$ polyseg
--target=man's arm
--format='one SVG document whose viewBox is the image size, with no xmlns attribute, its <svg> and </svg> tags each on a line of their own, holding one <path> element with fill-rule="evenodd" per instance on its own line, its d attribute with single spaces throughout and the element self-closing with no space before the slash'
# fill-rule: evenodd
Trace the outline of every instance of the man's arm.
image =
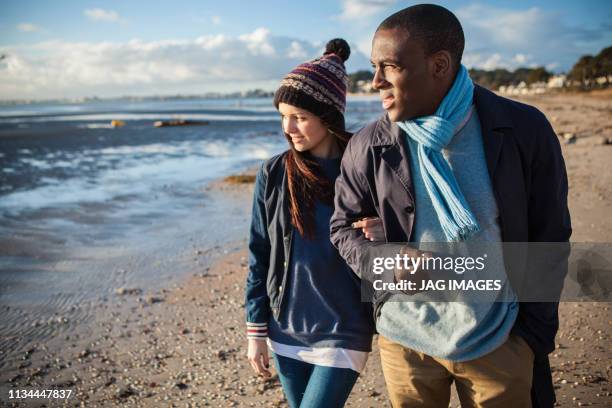
<svg viewBox="0 0 612 408">
<path fill-rule="evenodd" d="M 404 269 L 387 270 L 381 275 L 374 275 L 372 267 L 372 260 L 376 257 L 394 257 L 398 254 L 416 258 L 432 255 L 414 248 L 407 243 L 387 243 L 385 238 L 383 229 L 382 240 L 372 241 L 366 237 L 360 225 L 364 224 L 363 218 L 370 217 L 378 217 L 371 190 L 364 173 L 367 169 L 363 159 L 356 157 L 351 143 L 349 143 L 342 159 L 340 176 L 336 179 L 335 192 L 335 210 L 330 222 L 331 230 L 331 241 L 354 272 L 362 279 L 366 281 L 382 280 L 386 282 L 398 282 L 404 280 L 411 280 L 417 283 L 429 275 L 418 270 L 412 271 Z M 402 291 L 407 294 L 413 294 L 417 292 Z M 380 220 L 384 226 L 384 220 Z M 352 224 L 357 223 L 357 227 Z"/>
<path fill-rule="evenodd" d="M 359 228 L 353 228 L 352 224 L 365 217 L 377 215 L 367 181 L 363 174 L 365 163 L 355 160 L 352 144 L 349 142 L 342 159 L 340 176 L 336 179 L 335 189 L 334 210 L 330 223 L 331 241 L 351 268 L 359 277 L 363 278 L 360 266 L 362 256 L 373 243 L 367 239 Z"/>
<path fill-rule="evenodd" d="M 568 186 L 567 175 L 559 141 L 550 124 L 540 112 L 541 117 L 536 123 L 540 124 L 535 148 L 531 163 L 531 183 L 529 191 L 528 218 L 530 251 L 528 274 L 523 292 L 529 299 L 520 303 L 516 329 L 527 341 L 537 356 L 544 356 L 555 349 L 554 339 L 558 328 L 558 302 L 536 301 L 529 294 L 543 287 L 547 288 L 548 301 L 552 292 L 560 295 L 567 270 L 567 259 L 569 252 L 569 239 L 572 231 L 570 216 L 567 204 Z M 544 255 L 536 242 L 556 242 L 553 248 Z"/>
<path fill-rule="evenodd" d="M 532 161 L 532 179 L 529 198 L 529 242 L 568 242 L 572 232 L 569 210 L 567 205 L 568 183 L 565 165 L 559 141 L 547 119 L 540 112 L 541 120 L 540 133 Z"/>
</svg>

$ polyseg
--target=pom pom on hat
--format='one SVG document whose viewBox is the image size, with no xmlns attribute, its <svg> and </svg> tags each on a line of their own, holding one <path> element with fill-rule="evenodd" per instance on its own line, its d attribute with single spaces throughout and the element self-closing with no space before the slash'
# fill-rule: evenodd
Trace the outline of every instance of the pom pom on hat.
<svg viewBox="0 0 612 408">
<path fill-rule="evenodd" d="M 339 38 L 336 38 L 329 41 L 326 45 L 324 55 L 335 54 L 342 59 L 343 63 L 349 58 L 351 51 L 349 44 L 343 39 Z"/>
<path fill-rule="evenodd" d="M 346 106 L 346 96 L 348 80 L 344 63 L 350 56 L 350 47 L 344 39 L 336 38 L 327 42 L 324 54 L 320 58 L 300 64 L 283 78 L 274 98 L 274 103 L 277 108 L 280 103 L 285 103 L 308 111 L 316 115 L 337 130 L 345 131 L 344 113 Z"/>
</svg>

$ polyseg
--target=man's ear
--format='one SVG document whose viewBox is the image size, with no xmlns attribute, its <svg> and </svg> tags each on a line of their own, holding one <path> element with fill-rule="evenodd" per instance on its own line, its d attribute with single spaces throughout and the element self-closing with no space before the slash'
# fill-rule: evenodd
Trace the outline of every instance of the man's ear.
<svg viewBox="0 0 612 408">
<path fill-rule="evenodd" d="M 452 69 L 452 63 L 451 56 L 449 52 L 445 50 L 442 50 L 437 52 L 432 55 L 430 60 L 432 64 L 432 70 L 434 77 L 439 78 L 444 78 L 448 77 L 451 73 Z"/>
</svg>

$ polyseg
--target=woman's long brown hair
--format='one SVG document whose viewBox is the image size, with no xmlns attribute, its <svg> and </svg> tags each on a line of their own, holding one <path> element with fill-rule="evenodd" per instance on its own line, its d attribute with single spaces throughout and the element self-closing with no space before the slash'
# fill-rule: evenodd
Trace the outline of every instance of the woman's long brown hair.
<svg viewBox="0 0 612 408">
<path fill-rule="evenodd" d="M 285 134 L 290 144 L 290 149 L 285 160 L 288 184 L 289 198 L 289 207 L 292 223 L 303 238 L 311 239 L 314 234 L 314 217 L 315 203 L 317 199 L 328 205 L 333 205 L 334 191 L 334 183 L 329 181 L 324 175 L 322 170 L 309 152 L 299 152 L 294 148 L 289 135 Z M 352 134 L 343 130 L 335 130 L 326 125 L 329 132 L 335 139 L 342 155 Z"/>
</svg>

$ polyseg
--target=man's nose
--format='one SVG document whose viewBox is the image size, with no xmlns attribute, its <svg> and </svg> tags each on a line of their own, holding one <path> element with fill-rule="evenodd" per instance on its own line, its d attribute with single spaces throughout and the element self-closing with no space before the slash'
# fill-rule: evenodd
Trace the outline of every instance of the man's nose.
<svg viewBox="0 0 612 408">
<path fill-rule="evenodd" d="M 382 74 L 381 75 L 382 70 L 378 69 L 376 69 L 372 81 L 372 86 L 375 90 L 379 90 L 387 88 L 390 84 L 386 80 Z"/>
</svg>

